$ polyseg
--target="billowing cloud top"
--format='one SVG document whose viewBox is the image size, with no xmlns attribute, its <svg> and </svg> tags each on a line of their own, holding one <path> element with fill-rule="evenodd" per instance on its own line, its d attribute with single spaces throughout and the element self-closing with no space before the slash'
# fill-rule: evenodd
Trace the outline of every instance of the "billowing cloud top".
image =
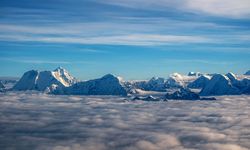
<svg viewBox="0 0 250 150">
<path fill-rule="evenodd" d="M 141 102 L 127 101 L 120 97 L 103 97 L 93 96 L 89 97 L 83 96 L 59 96 L 47 95 L 39 93 L 12 93 L 0 94 L 0 125 L 1 123 L 0 133 L 1 149 L 8 149 L 63 150 L 108 150 L 112 149 L 127 150 L 184 150 L 188 149 L 197 150 L 246 150 L 250 148 L 249 139 L 250 130 L 248 128 L 250 124 L 249 117 L 250 96 L 228 96 L 218 97 L 218 101 L 181 101 L 157 102 Z"/>
</svg>

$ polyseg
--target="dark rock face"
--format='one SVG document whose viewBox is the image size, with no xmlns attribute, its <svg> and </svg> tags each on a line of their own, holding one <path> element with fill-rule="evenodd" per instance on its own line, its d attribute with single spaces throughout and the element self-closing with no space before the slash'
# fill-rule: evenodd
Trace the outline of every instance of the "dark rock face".
<svg viewBox="0 0 250 150">
<path fill-rule="evenodd" d="M 132 84 L 133 87 L 147 91 L 166 91 L 165 85 L 165 81 L 164 78 L 154 77 L 152 78 L 148 81 L 142 81 L 136 82 Z"/>
<path fill-rule="evenodd" d="M 0 89 L 5 88 L 2 82 L 0 80 Z"/>
<path fill-rule="evenodd" d="M 154 97 L 151 95 L 150 95 L 146 97 L 139 97 L 137 96 L 132 99 L 132 100 L 136 100 L 149 101 L 161 101 L 161 99 L 159 98 Z"/>
<path fill-rule="evenodd" d="M 205 100 L 209 101 L 212 100 L 210 101 L 215 100 L 217 99 L 214 97 L 204 97 L 199 100 Z"/>
<path fill-rule="evenodd" d="M 168 93 L 165 95 L 165 99 L 169 99 L 180 100 L 199 100 L 200 98 L 201 97 L 197 94 L 193 92 L 186 88 L 181 88 L 181 89 L 173 93 L 172 94 Z"/>
<path fill-rule="evenodd" d="M 5 87 L 0 80 L 0 92 L 4 92 L 5 91 Z"/>
<path fill-rule="evenodd" d="M 250 79 L 243 79 L 240 83 L 239 89 L 240 87 L 241 90 L 243 95 L 244 94 L 250 94 Z"/>
<path fill-rule="evenodd" d="M 237 77 L 235 76 L 236 75 L 231 72 L 227 73 L 226 75 L 230 80 L 233 84 L 235 81 L 237 81 Z"/>
<path fill-rule="evenodd" d="M 190 72 L 189 71 L 188 76 L 201 76 L 203 74 L 199 72 Z"/>
</svg>

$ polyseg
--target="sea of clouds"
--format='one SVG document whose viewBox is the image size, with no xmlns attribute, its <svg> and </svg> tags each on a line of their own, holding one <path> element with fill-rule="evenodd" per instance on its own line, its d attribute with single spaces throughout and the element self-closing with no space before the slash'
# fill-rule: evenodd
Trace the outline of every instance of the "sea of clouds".
<svg viewBox="0 0 250 150">
<path fill-rule="evenodd" d="M 0 149 L 5 150 L 11 149 L 25 150 L 29 149 L 46 150 L 109 150 L 113 149 L 118 150 L 179 150 L 183 149 L 190 150 L 245 150 L 250 149 L 250 122 L 249 118 L 250 114 L 250 96 L 225 96 L 217 97 L 217 101 L 179 101 L 157 102 L 130 101 L 123 97 L 105 96 L 62 96 L 48 95 L 40 93 L 20 92 L 9 92 L 0 94 Z"/>
</svg>

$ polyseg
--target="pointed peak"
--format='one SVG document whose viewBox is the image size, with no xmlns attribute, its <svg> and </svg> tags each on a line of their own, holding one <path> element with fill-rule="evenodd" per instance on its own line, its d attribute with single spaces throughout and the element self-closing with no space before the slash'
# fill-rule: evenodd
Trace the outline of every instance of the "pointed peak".
<svg viewBox="0 0 250 150">
<path fill-rule="evenodd" d="M 58 72 L 60 74 L 69 74 L 69 73 L 65 68 L 61 67 L 57 67 L 54 71 L 53 69 L 53 72 Z"/>
<path fill-rule="evenodd" d="M 37 70 L 30 70 L 26 72 L 25 71 L 24 75 L 35 75 L 39 74 L 39 71 Z"/>
<path fill-rule="evenodd" d="M 149 82 L 151 81 L 155 82 L 153 81 L 156 81 L 164 82 L 165 79 L 161 77 L 152 77 L 149 81 Z"/>
<path fill-rule="evenodd" d="M 163 79 L 165 79 L 161 77 L 157 77 L 155 76 L 150 79 L 153 80 Z"/>
<path fill-rule="evenodd" d="M 176 73 L 171 74 L 171 76 L 178 77 L 179 76 L 183 76 L 179 73 L 175 72 Z"/>
<path fill-rule="evenodd" d="M 60 66 L 58 67 L 53 71 L 58 71 L 65 70 L 63 67 Z"/>
<path fill-rule="evenodd" d="M 230 72 L 225 75 L 230 78 L 231 77 L 236 78 L 236 75 L 234 73 Z"/>
<path fill-rule="evenodd" d="M 201 76 L 203 74 L 199 72 L 190 72 L 189 71 L 188 76 Z"/>
<path fill-rule="evenodd" d="M 212 78 L 210 79 L 213 80 L 225 80 L 230 81 L 230 80 L 226 75 L 220 74 L 214 74 Z"/>
<path fill-rule="evenodd" d="M 211 79 L 211 76 L 207 75 L 202 75 L 198 78 L 204 78 Z"/>
<path fill-rule="evenodd" d="M 183 79 L 183 76 L 180 74 L 178 73 L 174 73 L 170 75 L 170 78 L 175 79 Z"/>
<path fill-rule="evenodd" d="M 232 72 L 228 72 L 227 75 L 236 75 Z"/>
<path fill-rule="evenodd" d="M 125 82 L 125 81 L 121 76 L 117 76 L 118 80 L 121 82 Z"/>
<path fill-rule="evenodd" d="M 249 70 L 243 75 L 250 75 L 250 70 Z"/>
<path fill-rule="evenodd" d="M 237 80 L 237 76 L 231 72 L 230 72 L 225 75 L 233 82 Z"/>
</svg>

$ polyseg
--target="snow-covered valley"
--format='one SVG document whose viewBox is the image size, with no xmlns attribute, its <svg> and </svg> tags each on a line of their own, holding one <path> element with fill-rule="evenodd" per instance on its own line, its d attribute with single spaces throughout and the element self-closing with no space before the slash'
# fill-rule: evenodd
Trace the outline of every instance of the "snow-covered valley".
<svg viewBox="0 0 250 150">
<path fill-rule="evenodd" d="M 128 100 L 127 97 L 113 96 L 79 96 L 57 95 L 50 95 L 38 92 L 23 91 L 21 92 L 10 92 L 0 93 L 0 149 L 12 149 L 25 150 L 29 149 L 46 150 L 108 150 L 112 149 L 131 150 L 178 150 L 182 149 L 195 150 L 245 150 L 250 149 L 250 122 L 249 118 L 250 114 L 250 96 L 245 95 L 231 96 L 216 96 L 217 101 L 176 101 L 156 102 L 134 101 Z"/>
</svg>

